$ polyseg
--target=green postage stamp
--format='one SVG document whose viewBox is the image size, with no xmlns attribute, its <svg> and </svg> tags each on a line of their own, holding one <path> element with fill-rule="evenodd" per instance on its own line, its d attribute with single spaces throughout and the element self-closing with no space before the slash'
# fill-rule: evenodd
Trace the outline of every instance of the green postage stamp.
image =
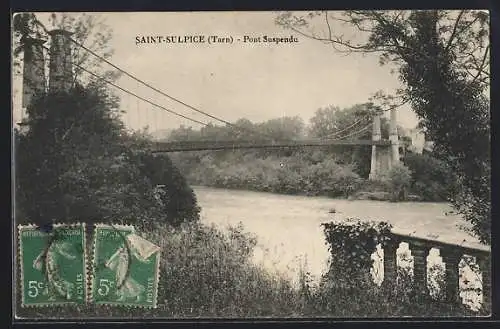
<svg viewBox="0 0 500 329">
<path fill-rule="evenodd" d="M 21 278 L 21 294 L 23 307 L 36 306 L 48 306 L 60 304 L 85 304 L 87 297 L 87 280 L 85 242 L 85 224 L 56 224 L 50 234 L 40 230 L 34 225 L 19 226 L 18 231 Z"/>
<path fill-rule="evenodd" d="M 108 225 L 100 224 L 95 226 L 94 235 L 94 249 L 92 286 L 91 291 L 93 301 L 97 304 L 120 305 L 138 307 L 156 308 L 157 302 L 160 255 L 160 248 L 136 234 L 133 226 L 123 225 Z"/>
</svg>

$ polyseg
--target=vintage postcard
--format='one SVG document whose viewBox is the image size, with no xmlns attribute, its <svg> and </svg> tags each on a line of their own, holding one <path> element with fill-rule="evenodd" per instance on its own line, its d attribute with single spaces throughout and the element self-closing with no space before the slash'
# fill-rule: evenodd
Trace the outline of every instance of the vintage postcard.
<svg viewBox="0 0 500 329">
<path fill-rule="evenodd" d="M 490 14 L 488 10 L 394 10 L 195 12 L 25 12 L 12 14 L 13 150 L 15 242 L 13 295 L 16 319 L 113 319 L 312 318 L 489 317 L 491 310 Z"/>
</svg>

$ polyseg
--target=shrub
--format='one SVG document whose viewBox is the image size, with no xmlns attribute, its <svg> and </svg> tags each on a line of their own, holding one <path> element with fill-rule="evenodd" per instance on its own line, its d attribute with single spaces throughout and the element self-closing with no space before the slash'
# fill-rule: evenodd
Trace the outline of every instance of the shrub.
<svg viewBox="0 0 500 329">
<path fill-rule="evenodd" d="M 107 96 L 90 89 L 78 87 L 68 92 L 50 94 L 39 97 L 29 109 L 28 132 L 16 136 L 16 206 L 22 209 L 26 221 L 42 225 L 55 220 L 60 222 L 83 221 L 90 224 L 96 221 L 103 222 L 121 220 L 138 223 L 156 220 L 173 224 L 186 220 L 190 221 L 197 220 L 199 211 L 194 195 L 184 178 L 166 156 L 156 158 L 147 152 L 144 137 L 126 133 L 121 122 L 117 119 Z M 155 187 L 159 184 L 164 185 L 164 197 L 160 205 L 155 197 Z"/>
<path fill-rule="evenodd" d="M 427 154 L 418 154 L 409 152 L 406 155 L 403 160 L 404 164 L 412 171 L 411 190 L 418 195 L 420 195 L 426 201 L 446 201 L 450 194 L 451 190 L 455 183 L 455 181 L 453 173 L 444 162 L 437 159 Z"/>
<path fill-rule="evenodd" d="M 371 268 L 374 260 L 370 257 L 376 248 L 377 244 L 385 242 L 388 238 L 390 232 L 391 226 L 385 223 L 380 223 L 366 222 L 356 219 L 348 219 L 347 221 L 340 223 L 331 222 L 322 224 L 331 256 L 332 260 L 327 276 L 331 278 L 352 280 L 360 277 L 364 277 L 367 268 Z"/>
<path fill-rule="evenodd" d="M 407 200 L 408 190 L 411 184 L 411 172 L 408 167 L 403 164 L 395 164 L 385 173 L 383 175 L 381 179 L 387 186 L 392 195 L 392 200 L 396 201 Z"/>
<path fill-rule="evenodd" d="M 355 200 L 368 200 L 383 201 L 387 201 L 391 200 L 392 196 L 390 192 L 391 188 L 389 186 L 386 182 L 379 179 L 377 180 L 370 179 L 362 181 L 355 194 L 351 195 L 350 199 Z"/>
<path fill-rule="evenodd" d="M 279 314 L 292 315 L 294 311 L 293 303 L 294 299 L 294 291 L 286 280 L 271 275 L 251 263 L 250 257 L 256 242 L 255 237 L 244 233 L 241 226 L 230 228 L 228 232 L 223 233 L 215 228 L 196 225 L 189 225 L 177 230 L 166 233 L 164 229 L 154 231 L 163 233 L 152 233 L 150 238 L 158 243 L 165 251 L 162 256 L 162 288 L 159 300 L 164 301 L 162 307 L 169 313 L 176 316 L 223 316 L 227 317 L 266 316 Z"/>
<path fill-rule="evenodd" d="M 197 167 L 187 175 L 192 183 L 209 186 L 250 190 L 288 194 L 322 195 L 334 197 L 347 196 L 357 190 L 363 180 L 354 172 L 354 168 L 348 165 L 339 165 L 332 158 L 311 162 L 307 153 L 302 152 L 289 156 L 282 156 L 270 155 L 260 159 L 255 153 L 230 152 L 217 160 L 212 156 L 204 156 Z"/>
<path fill-rule="evenodd" d="M 363 182 L 359 189 L 364 192 L 385 192 L 389 191 L 389 189 L 386 183 L 380 180 L 376 180 L 371 179 L 363 181 Z"/>
<path fill-rule="evenodd" d="M 304 171 L 304 176 L 307 177 L 307 190 L 312 194 L 321 195 L 325 195 L 333 197 L 343 196 L 347 196 L 358 188 L 362 180 L 350 167 L 337 164 L 334 160 L 328 159 L 313 165 L 308 166 Z"/>
<path fill-rule="evenodd" d="M 143 175 L 149 179 L 154 187 L 155 185 L 160 208 L 166 216 L 169 223 L 173 225 L 178 225 L 183 222 L 188 221 L 198 221 L 200 209 L 197 204 L 197 200 L 193 190 L 188 184 L 185 178 L 173 164 L 169 157 L 165 155 L 154 155 L 150 153 L 143 153 L 139 161 L 138 165 Z"/>
</svg>

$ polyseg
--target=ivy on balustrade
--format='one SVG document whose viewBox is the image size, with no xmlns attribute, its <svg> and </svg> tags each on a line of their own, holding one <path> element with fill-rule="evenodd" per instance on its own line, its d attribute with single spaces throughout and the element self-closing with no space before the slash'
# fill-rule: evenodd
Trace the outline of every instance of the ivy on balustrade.
<svg viewBox="0 0 500 329">
<path fill-rule="evenodd" d="M 392 226 L 385 222 L 362 221 L 356 218 L 349 218 L 341 222 L 331 222 L 322 224 L 331 258 L 330 268 L 329 272 L 337 278 L 342 277 L 353 280 L 357 277 L 364 276 L 373 264 L 372 255 L 378 244 L 384 244 L 391 238 L 390 233 Z"/>
</svg>

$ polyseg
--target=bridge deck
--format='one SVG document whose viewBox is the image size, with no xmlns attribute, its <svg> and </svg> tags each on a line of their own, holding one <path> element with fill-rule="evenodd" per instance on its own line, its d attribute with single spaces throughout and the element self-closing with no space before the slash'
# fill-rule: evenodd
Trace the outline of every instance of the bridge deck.
<svg viewBox="0 0 500 329">
<path fill-rule="evenodd" d="M 323 147 L 339 145 L 370 145 L 387 146 L 392 143 L 388 140 L 381 140 L 377 141 L 369 140 L 302 140 L 298 141 L 261 142 L 255 141 L 186 141 L 164 142 L 153 142 L 150 150 L 154 153 L 159 153 L 189 151 L 216 150 L 252 149 L 269 148 L 290 148 L 313 147 Z"/>
</svg>

